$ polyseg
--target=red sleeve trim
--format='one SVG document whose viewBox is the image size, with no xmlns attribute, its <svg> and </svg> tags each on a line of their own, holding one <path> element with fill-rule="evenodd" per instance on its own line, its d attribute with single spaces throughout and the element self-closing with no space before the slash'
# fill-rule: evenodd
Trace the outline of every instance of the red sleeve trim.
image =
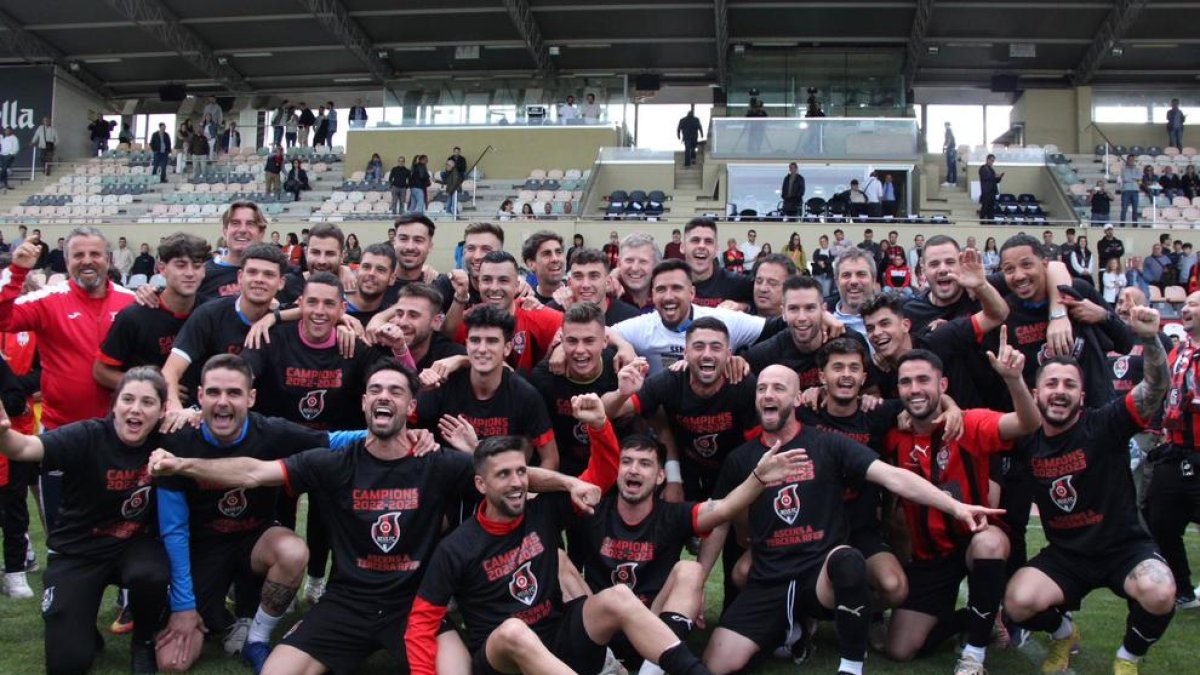
<svg viewBox="0 0 1200 675">
<path fill-rule="evenodd" d="M 587 432 L 591 446 L 591 451 L 588 465 L 584 472 L 580 475 L 579 479 L 597 486 L 604 492 L 610 489 L 615 483 L 618 471 L 620 447 L 611 423 L 606 420 L 603 428 L 598 431 L 587 425 Z"/>
<path fill-rule="evenodd" d="M 970 322 L 973 329 L 976 344 L 982 344 L 984 334 L 979 323 L 978 319 L 975 315 L 971 315 Z"/>
<path fill-rule="evenodd" d="M 642 403 L 638 394 L 633 394 L 629 400 L 633 407 L 636 414 L 640 416 L 644 414 L 643 409 Z"/>
<path fill-rule="evenodd" d="M 749 441 L 760 437 L 763 431 L 761 425 L 759 425 L 749 429 L 744 430 L 743 434 L 745 440 Z"/>
<path fill-rule="evenodd" d="M 96 354 L 95 359 L 105 365 L 116 368 L 122 368 L 125 364 L 121 361 L 113 358 L 98 350 Z"/>
<path fill-rule="evenodd" d="M 535 437 L 531 441 L 536 450 L 545 446 L 555 439 L 553 429 L 550 429 Z"/>
<path fill-rule="evenodd" d="M 1132 418 L 1138 426 L 1139 428 L 1144 429 L 1148 427 L 1149 421 L 1143 418 L 1139 413 L 1131 392 L 1127 393 L 1124 400 L 1126 408 Z"/>
<path fill-rule="evenodd" d="M 281 460 L 276 460 L 283 474 L 283 485 L 285 490 L 289 497 L 295 498 L 299 496 L 295 491 L 290 480 L 290 475 L 285 460 L 279 459 Z"/>
<path fill-rule="evenodd" d="M 418 595 L 413 601 L 404 638 L 411 674 L 416 675 L 436 675 L 436 663 L 438 650 L 437 639 L 437 630 L 447 612 L 447 607 L 434 605 Z"/>
<path fill-rule="evenodd" d="M 710 529 L 705 530 L 700 528 L 699 520 L 701 508 L 703 507 L 704 503 L 703 502 L 694 504 L 691 511 L 691 524 L 693 533 L 701 538 L 705 538 L 713 531 Z"/>
</svg>

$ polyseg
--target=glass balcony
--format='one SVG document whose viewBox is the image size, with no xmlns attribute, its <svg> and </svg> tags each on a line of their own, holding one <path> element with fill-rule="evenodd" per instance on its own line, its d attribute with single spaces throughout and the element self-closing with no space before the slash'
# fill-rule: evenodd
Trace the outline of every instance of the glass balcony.
<svg viewBox="0 0 1200 675">
<path fill-rule="evenodd" d="M 713 118 L 711 125 L 709 152 L 712 157 L 722 159 L 830 159 L 914 159 L 918 154 L 918 127 L 916 119 L 902 118 L 826 118 Z"/>
</svg>

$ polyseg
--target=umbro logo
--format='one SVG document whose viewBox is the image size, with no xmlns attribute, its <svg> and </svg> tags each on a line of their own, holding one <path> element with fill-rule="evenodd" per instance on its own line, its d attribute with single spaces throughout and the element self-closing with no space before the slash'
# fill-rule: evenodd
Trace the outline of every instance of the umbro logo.
<svg viewBox="0 0 1200 675">
<path fill-rule="evenodd" d="M 67 318 L 73 320 L 78 318 L 82 315 L 81 314 L 80 312 L 73 312 L 69 314 L 68 313 Z"/>
</svg>

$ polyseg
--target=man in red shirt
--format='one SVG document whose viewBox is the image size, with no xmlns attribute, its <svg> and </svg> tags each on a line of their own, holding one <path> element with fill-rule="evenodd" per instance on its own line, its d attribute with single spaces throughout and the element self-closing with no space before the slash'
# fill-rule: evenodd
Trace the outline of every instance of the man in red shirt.
<svg viewBox="0 0 1200 675">
<path fill-rule="evenodd" d="M 77 420 L 106 416 L 112 392 L 98 384 L 92 377 L 92 363 L 118 312 L 135 301 L 133 292 L 113 284 L 108 278 L 110 246 L 102 232 L 93 227 L 80 227 L 71 231 L 64 244 L 69 276 L 68 282 L 22 296 L 21 291 L 29 270 L 36 265 L 40 251 L 36 237 L 27 238 L 13 253 L 12 265 L 0 275 L 0 332 L 32 331 L 38 335 L 43 370 L 42 387 L 43 400 L 42 423 L 47 431 Z M 54 528 L 61 499 L 61 477 L 45 473 L 42 478 L 42 496 L 48 528 Z"/>
<path fill-rule="evenodd" d="M 936 511 L 902 498 L 913 558 L 906 568 L 910 590 L 906 601 L 892 616 L 886 651 L 891 658 L 907 661 L 956 631 L 966 629 L 966 642 L 955 670 L 956 675 L 984 675 L 984 658 L 1005 586 L 1005 567 L 1010 548 L 1007 534 L 994 523 L 974 533 Z M 987 353 L 993 369 L 1003 379 L 1012 398 L 1015 412 L 1005 413 L 984 409 L 969 409 L 963 413 L 963 436 L 957 440 L 947 440 L 933 421 L 941 412 L 941 399 L 948 385 L 940 358 L 929 350 L 913 349 L 897 360 L 898 386 L 901 401 L 912 420 L 912 430 L 894 429 L 887 435 L 883 455 L 901 468 L 916 473 L 935 486 L 967 504 L 989 506 L 989 455 L 1011 450 L 1013 440 L 1038 429 L 1041 418 L 1033 398 L 1023 380 L 1024 354 L 1007 344 L 1007 330 L 1002 328 L 998 354 Z M 965 624 L 954 610 L 962 577 L 968 578 L 968 609 Z"/>
</svg>

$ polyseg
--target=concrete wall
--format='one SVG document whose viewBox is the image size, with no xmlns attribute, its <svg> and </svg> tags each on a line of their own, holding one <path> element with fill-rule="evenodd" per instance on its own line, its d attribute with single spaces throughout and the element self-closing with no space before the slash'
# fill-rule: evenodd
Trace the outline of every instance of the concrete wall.
<svg viewBox="0 0 1200 675">
<path fill-rule="evenodd" d="M 490 127 L 421 127 L 353 130 L 348 134 L 346 164 L 346 175 L 364 168 L 372 153 L 380 153 L 386 170 L 402 154 L 410 165 L 415 154 L 427 154 L 430 158 L 429 169 L 433 172 L 441 170 L 453 147 L 461 147 L 469 166 L 489 144 L 494 148 L 478 165 L 487 178 L 522 180 L 535 168 L 587 169 L 595 162 L 600 147 L 620 146 L 620 135 L 615 127 L 558 127 L 495 126 Z"/>
<path fill-rule="evenodd" d="M 635 164 L 605 163 L 593 168 L 592 188 L 583 214 L 591 216 L 607 204 L 602 199 L 618 188 L 627 192 L 639 189 L 648 192 L 652 190 L 661 190 L 669 196 L 674 192 L 674 164 Z"/>
<path fill-rule="evenodd" d="M 1036 89 L 1026 91 L 1014 104 L 1010 117 L 1011 123 L 1025 123 L 1025 143 L 1038 145 L 1055 144 L 1065 153 L 1075 153 L 1079 151 L 1078 130 L 1088 124 L 1091 109 L 1090 94 L 1087 98 L 1087 105 L 1081 108 L 1077 89 L 1060 89 L 1048 90 Z M 1081 109 L 1087 111 L 1081 124 L 1079 114 Z"/>
<path fill-rule="evenodd" d="M 90 134 L 87 128 L 96 115 L 110 113 L 110 107 L 102 100 L 95 98 L 61 78 L 55 77 L 53 91 L 53 123 L 58 133 L 60 141 L 56 148 L 57 160 L 65 160 L 92 156 L 92 146 L 89 138 Z M 114 131 L 111 147 L 115 147 L 117 135 Z"/>
</svg>

